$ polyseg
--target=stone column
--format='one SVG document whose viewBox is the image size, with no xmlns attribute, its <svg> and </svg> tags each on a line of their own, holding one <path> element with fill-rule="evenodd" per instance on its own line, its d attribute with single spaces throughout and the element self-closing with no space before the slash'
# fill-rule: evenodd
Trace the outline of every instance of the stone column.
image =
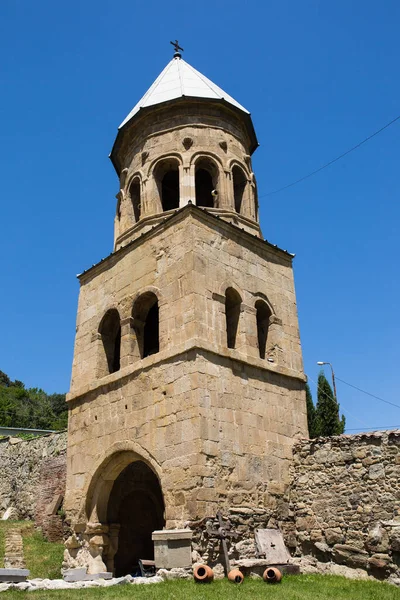
<svg viewBox="0 0 400 600">
<path fill-rule="evenodd" d="M 221 186 L 220 193 L 219 204 L 218 208 L 223 208 L 227 209 L 234 210 L 234 203 L 233 184 L 232 175 L 230 170 L 227 169 L 223 172 L 225 176 L 221 178 Z"/>
<path fill-rule="evenodd" d="M 129 366 L 135 359 L 135 354 L 136 338 L 133 327 L 133 317 L 128 317 L 121 320 L 121 347 L 120 364 L 121 368 Z"/>
<path fill-rule="evenodd" d="M 109 525 L 109 543 L 107 549 L 107 554 L 105 560 L 108 572 L 114 573 L 115 569 L 114 568 L 114 558 L 117 552 L 118 548 L 118 544 L 120 527 L 120 523 L 114 523 Z"/>
<path fill-rule="evenodd" d="M 283 331 L 282 330 L 282 320 L 277 317 L 276 315 L 272 314 L 269 319 L 266 353 L 266 358 L 269 358 L 273 360 L 275 364 L 280 364 L 278 365 L 284 366 L 284 354 L 282 346 Z"/>
<path fill-rule="evenodd" d="M 179 167 L 180 185 L 180 202 L 179 206 L 182 207 L 188 204 L 189 200 L 194 204 L 196 203 L 195 193 L 194 174 L 194 165 L 185 164 Z"/>
<path fill-rule="evenodd" d="M 89 554 L 88 559 L 88 568 L 87 570 L 88 574 L 94 574 L 103 573 L 107 571 L 105 563 L 103 561 L 103 554 L 107 555 L 107 548 L 109 544 L 108 526 L 100 523 L 93 523 L 89 522 L 86 527 L 85 534 L 88 544 Z"/>
<path fill-rule="evenodd" d="M 245 339 L 245 343 L 247 351 L 247 355 L 256 358 L 260 358 L 259 353 L 258 346 L 257 323 L 256 313 L 257 314 L 256 308 L 243 303 L 242 308 L 243 312 L 241 313 L 244 323 Z"/>
</svg>

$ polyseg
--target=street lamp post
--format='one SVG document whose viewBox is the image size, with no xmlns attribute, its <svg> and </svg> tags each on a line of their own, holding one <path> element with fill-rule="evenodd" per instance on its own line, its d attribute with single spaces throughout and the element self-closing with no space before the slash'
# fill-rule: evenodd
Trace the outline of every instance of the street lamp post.
<svg viewBox="0 0 400 600">
<path fill-rule="evenodd" d="M 337 396 L 335 379 L 334 372 L 332 365 L 330 362 L 318 361 L 317 364 L 321 366 L 325 365 L 329 365 L 331 369 L 333 386 L 334 395 L 336 402 L 337 400 Z"/>
</svg>

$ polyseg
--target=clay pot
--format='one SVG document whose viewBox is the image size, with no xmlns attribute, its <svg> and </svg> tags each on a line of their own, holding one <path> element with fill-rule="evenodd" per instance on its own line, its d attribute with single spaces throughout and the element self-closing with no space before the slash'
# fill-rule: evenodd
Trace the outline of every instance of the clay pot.
<svg viewBox="0 0 400 600">
<path fill-rule="evenodd" d="M 282 573 L 276 568 L 274 567 L 267 567 L 264 572 L 263 575 L 263 580 L 268 583 L 277 583 L 281 582 L 282 577 Z"/>
<path fill-rule="evenodd" d="M 243 581 L 244 577 L 240 570 L 236 569 L 232 569 L 228 574 L 228 580 L 236 584 L 241 584 Z"/>
<path fill-rule="evenodd" d="M 213 570 L 208 565 L 200 564 L 195 567 L 193 573 L 195 582 L 202 583 L 209 583 L 213 581 L 214 575 Z"/>
</svg>

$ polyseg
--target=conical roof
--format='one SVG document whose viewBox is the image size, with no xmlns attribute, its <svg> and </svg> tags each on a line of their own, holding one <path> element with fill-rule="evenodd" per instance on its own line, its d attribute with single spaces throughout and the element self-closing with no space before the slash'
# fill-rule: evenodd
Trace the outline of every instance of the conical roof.
<svg viewBox="0 0 400 600">
<path fill-rule="evenodd" d="M 227 93 L 177 55 L 170 61 L 151 86 L 120 125 L 119 130 L 125 125 L 142 109 L 176 99 L 183 97 L 200 98 L 204 98 L 214 100 L 222 100 L 249 115 L 250 113 Z"/>
<path fill-rule="evenodd" d="M 220 103 L 232 109 L 242 121 L 249 136 L 249 151 L 251 155 L 257 147 L 258 143 L 250 113 L 232 97 L 181 58 L 180 54 L 176 53 L 174 57 L 167 65 L 141 99 L 134 107 L 118 128 L 118 133 L 110 154 L 110 158 L 119 176 L 121 165 L 120 149 L 126 132 L 142 114 L 147 113 L 154 107 L 168 104 L 175 101 L 179 102 L 200 99 L 209 100 L 210 103 Z"/>
</svg>

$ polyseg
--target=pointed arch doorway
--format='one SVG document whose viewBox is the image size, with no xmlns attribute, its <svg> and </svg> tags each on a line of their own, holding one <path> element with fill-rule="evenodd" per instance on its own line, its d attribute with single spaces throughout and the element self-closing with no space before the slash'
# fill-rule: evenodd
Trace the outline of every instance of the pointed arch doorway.
<svg viewBox="0 0 400 600">
<path fill-rule="evenodd" d="M 100 524 L 107 526 L 108 531 L 109 543 L 104 549 L 102 558 L 108 570 L 113 572 L 115 577 L 137 572 L 139 559 L 154 559 L 154 547 L 152 539 L 152 531 L 163 529 L 165 524 L 163 495 L 158 477 L 149 465 L 131 452 L 116 453 L 104 463 L 97 471 L 88 496 L 88 507 L 91 506 L 89 513 L 92 517 L 96 515 Z"/>
</svg>

